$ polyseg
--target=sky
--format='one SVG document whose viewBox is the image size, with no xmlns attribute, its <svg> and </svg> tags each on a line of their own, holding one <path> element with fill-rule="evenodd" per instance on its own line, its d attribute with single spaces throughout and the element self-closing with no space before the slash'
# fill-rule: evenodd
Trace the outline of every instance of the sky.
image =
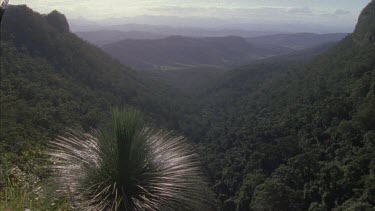
<svg viewBox="0 0 375 211">
<path fill-rule="evenodd" d="M 93 21 L 112 20 L 112 22 L 124 19 L 138 21 L 142 20 L 133 17 L 155 16 L 189 18 L 197 20 L 202 19 L 209 19 L 233 23 L 243 24 L 247 23 L 270 24 L 310 24 L 323 25 L 327 27 L 331 27 L 353 28 L 361 11 L 371 0 L 109 0 L 105 1 L 93 0 L 10 0 L 10 4 L 25 4 L 37 11 L 43 13 L 47 13 L 55 9 L 65 14 L 70 19 L 82 18 Z"/>
</svg>

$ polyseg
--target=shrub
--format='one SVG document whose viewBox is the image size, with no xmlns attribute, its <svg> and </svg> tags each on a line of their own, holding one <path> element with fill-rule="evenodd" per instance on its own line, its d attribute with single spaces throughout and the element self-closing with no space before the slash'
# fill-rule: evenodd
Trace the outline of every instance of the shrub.
<svg viewBox="0 0 375 211">
<path fill-rule="evenodd" d="M 57 191 L 61 194 L 69 197 L 78 209 L 101 210 L 205 210 L 208 206 L 207 194 L 204 181 L 199 168 L 200 164 L 192 148 L 183 137 L 175 137 L 168 133 L 161 131 L 155 131 L 144 126 L 140 113 L 134 110 L 126 111 L 114 108 L 113 115 L 113 128 L 107 132 L 97 132 L 93 135 L 81 132 L 72 132 L 51 142 L 49 153 L 52 157 L 54 163 L 52 167 L 55 172 L 58 185 Z"/>
</svg>

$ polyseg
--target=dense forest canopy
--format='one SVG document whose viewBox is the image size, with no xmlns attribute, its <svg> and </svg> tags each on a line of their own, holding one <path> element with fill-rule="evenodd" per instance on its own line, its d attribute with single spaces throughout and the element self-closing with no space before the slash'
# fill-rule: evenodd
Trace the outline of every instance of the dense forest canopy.
<svg viewBox="0 0 375 211">
<path fill-rule="evenodd" d="M 269 60 L 224 74 L 223 79 L 201 96 L 204 100 L 204 109 L 197 116 L 196 123 L 191 124 L 199 127 L 185 129 L 192 139 L 199 141 L 204 151 L 207 167 L 222 210 L 366 210 L 374 207 L 375 191 L 374 169 L 375 83 L 374 72 L 375 68 L 374 21 L 375 2 L 371 2 L 363 12 L 355 31 L 334 47 L 311 61 Z"/>
<path fill-rule="evenodd" d="M 85 42 L 70 32 L 65 16 L 56 11 L 41 16 L 25 6 L 10 6 L 4 15 L 1 27 L 0 146 L 1 161 L 0 166 L 0 190 L 6 189 L 5 177 L 14 176 L 9 170 L 16 166 L 23 172 L 43 180 L 48 177 L 48 172 L 43 171 L 43 152 L 48 141 L 68 128 L 87 130 L 106 126 L 110 108 L 117 105 L 135 107 L 145 113 L 149 121 L 184 134 L 191 142 L 195 143 L 216 197 L 216 210 L 372 210 L 375 205 L 375 27 L 375 2 L 371 1 L 361 14 L 356 29 L 335 46 L 323 47 L 286 56 L 263 60 L 225 73 L 201 89 L 188 95 L 171 86 L 121 64 L 96 47 Z"/>
</svg>

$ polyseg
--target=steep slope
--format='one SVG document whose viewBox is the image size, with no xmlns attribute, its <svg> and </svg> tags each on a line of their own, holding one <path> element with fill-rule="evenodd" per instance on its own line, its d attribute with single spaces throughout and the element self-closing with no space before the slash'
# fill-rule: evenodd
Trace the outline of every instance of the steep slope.
<svg viewBox="0 0 375 211">
<path fill-rule="evenodd" d="M 323 34 L 303 33 L 299 33 L 295 34 L 281 34 L 261 36 L 260 37 L 246 38 L 249 43 L 255 43 L 261 45 L 268 45 L 281 46 L 298 50 L 309 48 L 326 43 L 337 42 L 343 39 L 347 34 L 342 33 L 332 34 Z"/>
<path fill-rule="evenodd" d="M 375 121 L 375 48 L 372 41 L 375 20 L 374 9 L 375 2 L 373 0 L 360 16 L 356 30 L 333 48 L 312 61 L 303 62 L 292 60 L 268 60 L 227 73 L 205 94 L 200 97 L 205 108 L 197 110 L 197 115 L 192 117 L 185 125 L 184 131 L 192 138 L 201 144 L 204 157 L 221 209 L 227 210 L 371 210 L 375 205 Z"/>
<path fill-rule="evenodd" d="M 375 43 L 375 24 L 374 20 L 375 14 L 375 3 L 372 1 L 362 12 L 361 16 L 359 17 L 359 21 L 355 29 L 354 36 L 353 34 L 354 40 L 355 42 L 360 45 L 373 44 Z"/>
<path fill-rule="evenodd" d="M 28 166 L 33 168 L 37 165 L 32 158 L 40 156 L 41 150 L 48 140 L 61 133 L 67 128 L 77 128 L 88 129 L 106 126 L 106 118 L 111 107 L 118 106 L 133 106 L 141 110 L 150 117 L 157 119 L 160 127 L 174 124 L 170 117 L 178 107 L 170 102 L 183 97 L 172 89 L 137 73 L 129 68 L 122 65 L 107 55 L 101 50 L 83 41 L 69 31 L 69 27 L 64 15 L 56 11 L 46 15 L 41 15 L 24 6 L 11 6 L 5 13 L 1 27 L 1 49 L 0 124 L 0 151 L 1 157 L 12 164 L 17 164 L 24 169 Z M 1 165 L 5 165 L 2 160 Z"/>
<path fill-rule="evenodd" d="M 261 46 L 248 44 L 243 38 L 231 36 L 231 37 L 192 38 L 178 36 L 173 36 L 162 39 L 150 40 L 126 40 L 102 46 L 103 49 L 115 58 L 119 59 L 122 63 L 131 65 L 140 69 L 160 69 L 165 70 L 182 69 L 199 66 L 226 67 L 231 67 L 247 63 L 254 60 L 290 52 L 290 49 L 281 47 L 265 48 Z"/>
</svg>

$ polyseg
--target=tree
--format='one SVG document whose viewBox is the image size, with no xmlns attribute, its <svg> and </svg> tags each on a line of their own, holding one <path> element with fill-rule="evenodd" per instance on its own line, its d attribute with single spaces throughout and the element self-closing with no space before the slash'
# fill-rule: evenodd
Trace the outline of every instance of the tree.
<svg viewBox="0 0 375 211">
<path fill-rule="evenodd" d="M 247 174 L 245 178 L 240 189 L 239 195 L 237 199 L 237 205 L 236 209 L 239 210 L 248 210 L 250 204 L 252 200 L 254 191 L 255 189 L 258 185 L 263 183 L 266 177 L 264 174 L 260 173 L 254 173 L 252 174 Z"/>
<path fill-rule="evenodd" d="M 296 210 L 301 210 L 296 205 L 298 204 L 296 200 L 295 194 L 292 189 L 291 189 L 283 183 L 279 182 L 278 180 L 272 179 L 268 179 L 262 184 L 257 186 L 255 190 L 253 199 L 250 205 L 250 210 L 261 211 L 270 211 L 277 210 L 281 211 Z"/>
</svg>

